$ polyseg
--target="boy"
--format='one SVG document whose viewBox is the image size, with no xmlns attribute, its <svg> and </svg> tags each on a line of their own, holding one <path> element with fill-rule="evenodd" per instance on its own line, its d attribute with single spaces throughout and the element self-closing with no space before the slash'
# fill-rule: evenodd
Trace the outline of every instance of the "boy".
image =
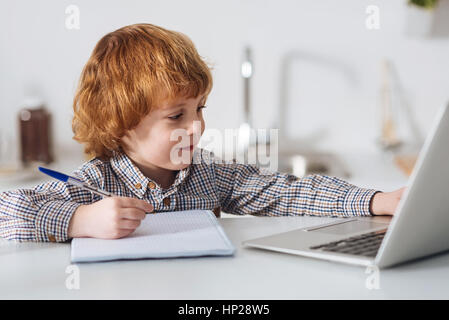
<svg viewBox="0 0 449 320">
<path fill-rule="evenodd" d="M 74 175 L 85 182 L 113 193 L 118 196 L 103 199 L 77 187 L 56 181 L 44 183 L 30 190 L 21 189 L 0 194 L 0 237 L 22 241 L 42 241 L 63 242 L 75 237 L 92 237 L 110 239 L 125 237 L 134 231 L 148 212 L 200 209 L 222 209 L 226 212 L 237 214 L 272 215 L 315 215 L 336 216 L 393 214 L 403 190 L 383 194 L 375 190 L 359 188 L 334 177 L 314 175 L 299 179 L 293 175 L 277 173 L 262 174 L 256 166 L 236 163 L 219 163 L 211 152 L 195 148 L 205 127 L 202 110 L 212 87 L 212 77 L 209 69 L 198 54 L 193 44 L 185 35 L 148 24 L 138 24 L 124 27 L 108 34 L 99 41 L 83 70 L 73 104 L 74 112 L 73 124 L 74 139 L 85 144 L 85 151 L 95 157 L 77 169 Z M 178 129 L 184 132 L 187 141 L 172 141 L 171 134 Z M 172 161 L 180 157 L 184 161 Z"/>
</svg>

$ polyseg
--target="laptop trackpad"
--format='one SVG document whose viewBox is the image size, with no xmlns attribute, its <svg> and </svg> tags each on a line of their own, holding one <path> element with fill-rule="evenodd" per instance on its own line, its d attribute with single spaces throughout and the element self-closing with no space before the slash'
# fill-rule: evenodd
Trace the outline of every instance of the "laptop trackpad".
<svg viewBox="0 0 449 320">
<path fill-rule="evenodd" d="M 373 229 L 383 228 L 387 228 L 388 225 L 382 223 L 378 223 L 371 221 L 364 221 L 357 220 L 353 221 L 350 221 L 330 226 L 319 227 L 309 231 L 310 232 L 316 232 L 328 234 L 342 235 L 372 230 Z"/>
</svg>

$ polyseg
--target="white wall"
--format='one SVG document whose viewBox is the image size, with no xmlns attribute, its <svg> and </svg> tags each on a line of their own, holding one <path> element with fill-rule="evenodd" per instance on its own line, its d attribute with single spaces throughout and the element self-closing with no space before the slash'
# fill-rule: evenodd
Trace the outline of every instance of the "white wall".
<svg viewBox="0 0 449 320">
<path fill-rule="evenodd" d="M 288 84 L 288 125 L 282 128 L 291 137 L 297 138 L 318 135 L 317 146 L 324 149 L 375 151 L 379 116 L 377 105 L 380 80 L 379 64 L 382 58 L 394 60 L 406 96 L 423 134 L 427 132 L 437 109 L 449 100 L 449 38 L 415 38 L 407 36 L 404 30 L 407 0 L 323 0 L 319 1 L 301 0 L 237 0 L 219 1 L 193 0 L 113 1 L 59 0 L 31 1 L 3 0 L 0 4 L 0 87 L 1 129 L 15 135 L 17 114 L 25 95 L 38 94 L 44 98 L 53 116 L 57 156 L 67 150 L 81 151 L 81 147 L 71 140 L 71 103 L 79 75 L 96 42 L 106 33 L 128 24 L 147 22 L 183 32 L 192 38 L 202 56 L 215 65 L 214 74 L 215 85 L 206 110 L 207 128 L 237 128 L 242 118 L 242 82 L 239 71 L 245 44 L 253 48 L 255 71 L 252 88 L 255 126 L 260 127 L 277 127 L 280 104 L 281 63 L 289 53 L 296 57 L 289 68 L 291 80 Z M 80 30 L 65 29 L 65 9 L 71 3 L 80 8 Z M 367 5 L 377 5 L 380 10 L 380 30 L 368 30 L 365 25 Z"/>
</svg>

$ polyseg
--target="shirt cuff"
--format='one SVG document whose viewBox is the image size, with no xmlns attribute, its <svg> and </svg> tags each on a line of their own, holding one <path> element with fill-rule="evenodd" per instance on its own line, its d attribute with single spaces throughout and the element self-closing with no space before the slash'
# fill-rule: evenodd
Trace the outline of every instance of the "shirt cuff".
<svg viewBox="0 0 449 320">
<path fill-rule="evenodd" d="M 372 189 L 358 188 L 360 187 L 355 187 L 349 189 L 346 194 L 343 201 L 343 210 L 346 215 L 357 216 L 374 216 L 370 210 L 371 200 L 375 193 L 380 192 L 380 191 Z"/>
<path fill-rule="evenodd" d="M 79 203 L 62 201 L 47 201 L 39 210 L 35 221 L 36 240 L 44 242 L 64 242 L 69 240 L 68 233 L 68 228 L 71 217 L 77 208 L 83 204 Z"/>
</svg>

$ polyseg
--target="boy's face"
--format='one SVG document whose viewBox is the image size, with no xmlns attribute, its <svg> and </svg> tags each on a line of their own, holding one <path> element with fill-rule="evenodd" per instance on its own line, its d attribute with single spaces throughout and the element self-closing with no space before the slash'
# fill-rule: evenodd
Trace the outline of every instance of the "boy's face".
<svg viewBox="0 0 449 320">
<path fill-rule="evenodd" d="M 126 153 L 135 161 L 141 165 L 151 169 L 156 167 L 171 170 L 180 170 L 186 168 L 191 162 L 193 154 L 193 148 L 197 145 L 205 127 L 202 111 L 205 102 L 204 96 L 193 98 L 181 98 L 173 102 L 167 102 L 162 104 L 160 108 L 153 110 L 146 116 L 141 121 L 134 129 L 128 131 L 126 135 L 122 138 L 122 146 Z"/>
</svg>

